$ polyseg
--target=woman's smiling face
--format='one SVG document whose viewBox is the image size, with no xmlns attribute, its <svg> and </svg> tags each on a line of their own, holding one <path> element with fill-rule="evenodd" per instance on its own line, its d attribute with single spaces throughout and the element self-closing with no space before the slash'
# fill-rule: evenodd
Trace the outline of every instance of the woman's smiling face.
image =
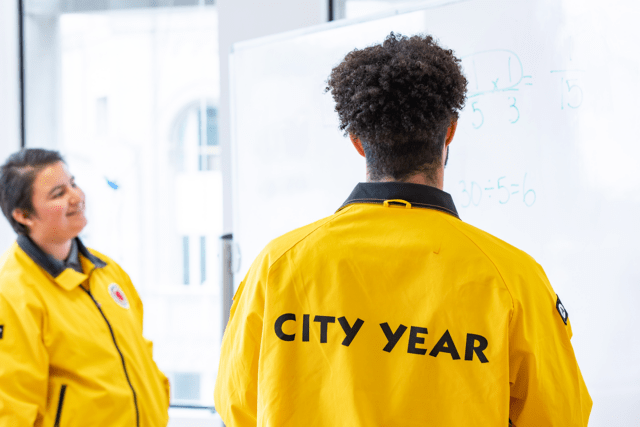
<svg viewBox="0 0 640 427">
<path fill-rule="evenodd" d="M 84 213 L 85 203 L 85 196 L 83 192 L 76 184 L 65 163 L 57 162 L 45 168 L 38 173 L 33 183 L 32 190 L 32 204 L 35 211 L 27 216 L 22 217 L 22 222 L 29 228 L 29 236 L 34 240 L 54 244 L 59 244 L 74 238 L 80 233 L 87 223 Z"/>
</svg>

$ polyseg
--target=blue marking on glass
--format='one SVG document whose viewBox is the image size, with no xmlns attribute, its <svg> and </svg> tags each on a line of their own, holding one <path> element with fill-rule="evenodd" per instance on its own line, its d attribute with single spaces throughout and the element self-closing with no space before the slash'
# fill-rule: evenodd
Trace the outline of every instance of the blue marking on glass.
<svg viewBox="0 0 640 427">
<path fill-rule="evenodd" d="M 107 183 L 112 189 L 117 190 L 119 187 L 120 186 L 116 183 L 112 181 L 105 177 L 105 179 Z"/>
</svg>

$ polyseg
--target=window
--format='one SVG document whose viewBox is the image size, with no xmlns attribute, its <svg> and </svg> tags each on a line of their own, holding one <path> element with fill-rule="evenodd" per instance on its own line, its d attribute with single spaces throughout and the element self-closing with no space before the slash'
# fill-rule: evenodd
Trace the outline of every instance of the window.
<svg viewBox="0 0 640 427">
<path fill-rule="evenodd" d="M 201 133 L 199 141 L 199 171 L 212 170 L 220 170 L 220 150 L 218 138 L 218 121 L 217 109 L 208 106 L 206 109 L 200 109 L 198 112 L 199 121 Z M 202 133 L 205 134 L 203 139 Z"/>
<path fill-rule="evenodd" d="M 342 19 L 346 19 L 357 18 L 381 13 L 390 12 L 396 9 L 402 8 L 419 7 L 421 4 L 426 6 L 433 3 L 441 3 L 442 0 L 354 0 L 330 0 L 332 3 L 333 20 Z"/>
<path fill-rule="evenodd" d="M 184 285 L 207 283 L 207 272 L 212 263 L 219 264 L 218 260 L 211 259 L 212 251 L 207 248 L 217 239 L 218 235 L 206 235 L 214 220 L 221 229 L 222 213 L 220 208 L 221 188 L 220 149 L 218 138 L 218 119 L 217 110 L 203 99 L 190 104 L 179 114 L 175 126 L 174 139 L 170 157 L 176 178 L 176 190 L 181 200 L 177 207 L 179 225 L 181 229 L 188 230 L 189 234 L 182 236 L 182 276 Z M 194 226 L 194 217 L 199 217 L 200 226 Z"/>
<path fill-rule="evenodd" d="M 26 146 L 60 149 L 86 195 L 89 224 L 81 236 L 86 244 L 112 257 L 129 273 L 145 305 L 145 336 L 154 341 L 154 359 L 173 382 L 173 398 L 194 405 L 213 406 L 213 391 L 221 336 L 220 263 L 218 256 L 222 226 L 222 186 L 217 109 L 219 89 L 217 10 L 212 0 L 24 0 L 25 102 Z"/>
<path fill-rule="evenodd" d="M 200 400 L 200 373 L 174 373 L 172 383 L 172 400 L 179 402 L 191 402 Z"/>
</svg>

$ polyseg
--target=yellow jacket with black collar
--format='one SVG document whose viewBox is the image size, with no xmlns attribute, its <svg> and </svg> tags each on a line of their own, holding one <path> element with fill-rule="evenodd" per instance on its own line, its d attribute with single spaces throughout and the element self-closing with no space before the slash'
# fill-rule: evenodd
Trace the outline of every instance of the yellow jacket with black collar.
<svg viewBox="0 0 640 427">
<path fill-rule="evenodd" d="M 216 408 L 228 426 L 352 426 L 507 426 L 510 422 L 517 427 L 586 427 L 592 404 L 573 351 L 568 315 L 541 268 L 530 256 L 459 219 L 450 195 L 434 188 L 415 184 L 387 183 L 360 183 L 336 214 L 272 240 L 255 260 L 235 296 L 223 342 L 215 393 Z"/>
<path fill-rule="evenodd" d="M 53 262 L 28 237 L 20 237 L 0 259 L 0 427 L 65 426 L 165 426 L 168 421 L 169 391 L 167 379 L 158 369 L 152 357 L 152 344 L 142 336 L 142 303 L 128 276 L 115 262 L 103 255 L 86 249 L 77 238 L 83 274 L 69 268 L 64 269 Z"/>
</svg>

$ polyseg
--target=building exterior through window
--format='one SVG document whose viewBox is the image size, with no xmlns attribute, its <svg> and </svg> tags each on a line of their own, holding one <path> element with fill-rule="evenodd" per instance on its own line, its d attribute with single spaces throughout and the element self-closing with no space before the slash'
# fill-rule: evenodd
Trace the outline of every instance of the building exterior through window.
<svg viewBox="0 0 640 427">
<path fill-rule="evenodd" d="M 86 244 L 112 257 L 129 273 L 145 304 L 145 336 L 154 342 L 154 357 L 160 367 L 172 382 L 172 404 L 213 406 L 213 393 L 221 335 L 220 266 L 219 251 L 222 228 L 222 182 L 218 136 L 219 74 L 217 12 L 212 0 L 139 0 L 124 2 L 89 0 L 23 0 L 24 18 L 26 146 L 60 150 L 86 194 L 88 225 L 81 236 Z"/>
</svg>

